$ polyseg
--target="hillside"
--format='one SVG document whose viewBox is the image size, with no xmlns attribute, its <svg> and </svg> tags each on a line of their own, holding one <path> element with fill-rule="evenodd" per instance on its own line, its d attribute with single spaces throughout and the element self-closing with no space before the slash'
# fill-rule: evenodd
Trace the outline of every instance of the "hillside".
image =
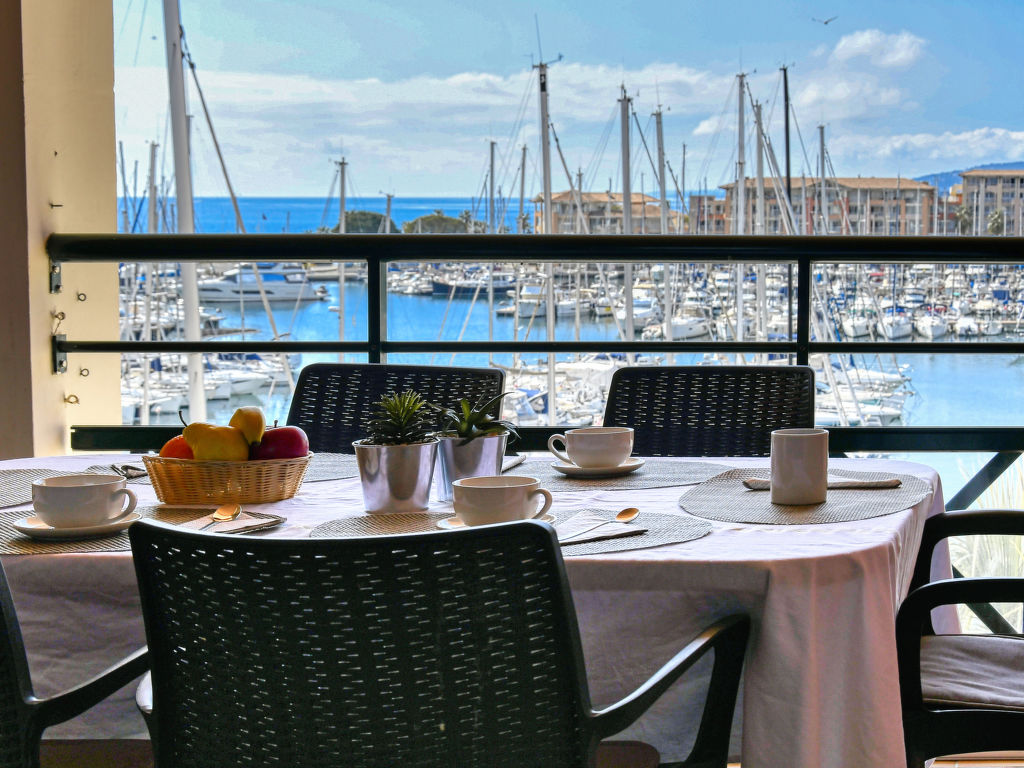
<svg viewBox="0 0 1024 768">
<path fill-rule="evenodd" d="M 1003 168 L 1024 169 L 1024 161 L 1017 161 L 1013 162 L 1007 162 L 993 163 L 975 166 L 965 169 L 945 171 L 920 176 L 915 178 L 915 180 L 929 183 L 938 187 L 940 195 L 946 194 L 951 186 L 961 182 L 960 174 L 965 170 Z"/>
</svg>

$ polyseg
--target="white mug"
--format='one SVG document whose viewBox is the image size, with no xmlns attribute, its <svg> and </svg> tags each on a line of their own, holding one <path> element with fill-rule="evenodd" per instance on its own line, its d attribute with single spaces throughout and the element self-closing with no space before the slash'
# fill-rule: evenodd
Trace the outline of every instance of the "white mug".
<svg viewBox="0 0 1024 768">
<path fill-rule="evenodd" d="M 828 431 L 823 429 L 804 428 L 800 429 L 782 429 L 771 432 L 770 463 L 771 467 L 770 482 L 771 503 L 783 505 L 805 505 L 822 503 L 826 500 L 828 463 Z"/>
<path fill-rule="evenodd" d="M 121 517 L 133 511 L 137 502 L 134 492 L 126 487 L 126 479 L 118 475 L 77 474 L 59 476 L 41 479 L 32 484 L 33 511 L 42 522 L 54 528 L 74 528 L 98 525 Z M 129 502 L 124 506 L 125 497 Z"/>
<path fill-rule="evenodd" d="M 483 525 L 542 517 L 551 507 L 552 497 L 549 491 L 541 487 L 538 479 L 525 476 L 481 476 L 453 481 L 454 509 L 457 516 L 466 526 Z M 545 500 L 538 511 L 535 499 L 539 496 Z"/>
<path fill-rule="evenodd" d="M 616 467 L 620 465 L 630 456 L 633 446 L 633 429 L 628 427 L 587 427 L 569 430 L 564 434 L 554 434 L 548 440 L 548 450 L 566 464 L 574 464 L 582 468 L 595 468 Z M 555 442 L 562 442 L 566 449 L 564 453 L 556 449 Z"/>
</svg>

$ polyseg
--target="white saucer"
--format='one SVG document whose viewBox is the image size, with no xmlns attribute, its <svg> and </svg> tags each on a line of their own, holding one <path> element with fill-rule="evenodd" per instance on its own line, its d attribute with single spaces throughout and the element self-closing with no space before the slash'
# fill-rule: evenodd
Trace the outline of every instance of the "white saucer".
<svg viewBox="0 0 1024 768">
<path fill-rule="evenodd" d="M 459 529 L 466 526 L 456 517 L 449 517 L 441 520 L 437 522 L 437 527 L 443 529 L 448 530 Z M 541 517 L 535 519 L 550 523 L 554 523 L 555 519 L 554 515 L 547 513 Z"/>
<path fill-rule="evenodd" d="M 621 464 L 617 466 L 585 468 L 559 461 L 551 464 L 552 468 L 561 473 L 571 477 L 599 478 L 604 477 L 614 477 L 629 474 L 644 465 L 644 459 L 637 457 L 629 457 Z"/>
<path fill-rule="evenodd" d="M 97 525 L 69 528 L 55 528 L 44 523 L 37 516 L 30 516 L 17 521 L 11 524 L 18 531 L 33 538 L 46 539 L 55 539 L 78 538 L 111 535 L 125 529 L 132 523 L 142 517 L 139 512 L 134 511 L 118 518 Z"/>
</svg>

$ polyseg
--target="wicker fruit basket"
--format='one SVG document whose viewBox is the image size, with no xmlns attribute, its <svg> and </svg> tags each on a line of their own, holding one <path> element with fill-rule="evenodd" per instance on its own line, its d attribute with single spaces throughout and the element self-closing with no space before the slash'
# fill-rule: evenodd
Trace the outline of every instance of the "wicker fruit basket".
<svg viewBox="0 0 1024 768">
<path fill-rule="evenodd" d="M 201 461 L 150 456 L 142 457 L 158 499 L 166 504 L 207 504 L 271 502 L 294 497 L 301 485 L 311 457 L 312 453 L 304 457 L 245 461 Z"/>
</svg>

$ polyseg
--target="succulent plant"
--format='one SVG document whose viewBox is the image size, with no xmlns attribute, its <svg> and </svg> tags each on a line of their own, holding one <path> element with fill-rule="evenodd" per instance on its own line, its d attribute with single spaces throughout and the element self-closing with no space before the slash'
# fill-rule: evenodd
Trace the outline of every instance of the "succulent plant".
<svg viewBox="0 0 1024 768">
<path fill-rule="evenodd" d="M 431 403 L 429 407 L 441 415 L 442 423 L 440 434 L 465 438 L 458 444 L 463 445 L 478 437 L 508 433 L 514 438 L 519 437 L 514 425 L 509 421 L 494 418 L 488 411 L 510 392 L 505 392 L 487 401 L 473 406 L 468 399 L 462 399 L 458 408 L 446 408 Z"/>
<path fill-rule="evenodd" d="M 377 402 L 378 409 L 369 423 L 370 436 L 367 443 L 379 445 L 398 445 L 425 442 L 429 437 L 434 427 L 426 401 L 417 393 L 411 390 L 385 395 Z"/>
</svg>

